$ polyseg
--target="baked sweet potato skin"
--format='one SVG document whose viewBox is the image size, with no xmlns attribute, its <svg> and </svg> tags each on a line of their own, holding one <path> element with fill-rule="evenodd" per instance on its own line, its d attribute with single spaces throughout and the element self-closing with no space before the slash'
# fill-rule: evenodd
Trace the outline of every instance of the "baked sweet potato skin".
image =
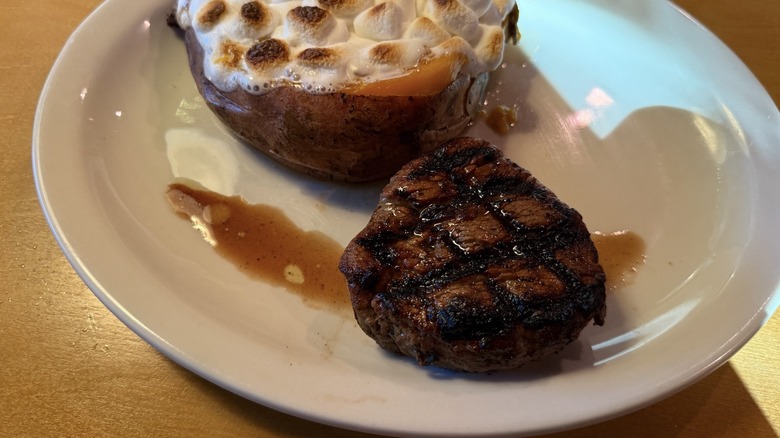
<svg viewBox="0 0 780 438">
<path fill-rule="evenodd" d="M 203 51 L 190 27 L 184 35 L 191 71 L 199 91 L 212 111 L 234 132 L 250 145 L 291 168 L 313 177 L 342 182 L 370 182 L 388 177 L 410 160 L 457 136 L 467 128 L 480 107 L 488 81 L 487 72 L 473 77 L 461 74 L 441 92 L 428 96 L 371 96 L 343 93 L 312 94 L 292 86 L 282 86 L 264 94 L 254 94 L 242 89 L 226 92 L 219 89 L 206 78 L 203 71 Z"/>
</svg>

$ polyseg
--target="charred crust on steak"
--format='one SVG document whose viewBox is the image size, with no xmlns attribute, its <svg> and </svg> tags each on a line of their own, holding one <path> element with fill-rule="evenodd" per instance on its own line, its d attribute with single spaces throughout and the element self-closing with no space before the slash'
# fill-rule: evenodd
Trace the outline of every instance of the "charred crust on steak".
<svg viewBox="0 0 780 438">
<path fill-rule="evenodd" d="M 504 157 L 497 148 L 483 140 L 460 137 L 404 166 L 383 190 L 379 204 L 368 225 L 347 246 L 339 267 L 347 278 L 355 314 L 361 328 L 382 347 L 414 357 L 422 365 L 434 365 L 466 371 L 488 371 L 513 368 L 556 352 L 575 339 L 590 320 L 601 326 L 605 313 L 605 277 L 590 235 L 579 213 L 562 202 L 527 171 Z"/>
</svg>

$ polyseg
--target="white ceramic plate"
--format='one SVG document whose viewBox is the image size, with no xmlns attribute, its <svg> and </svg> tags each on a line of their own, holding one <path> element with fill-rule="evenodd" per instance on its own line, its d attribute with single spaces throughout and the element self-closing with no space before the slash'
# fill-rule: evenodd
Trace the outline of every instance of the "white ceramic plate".
<svg viewBox="0 0 780 438">
<path fill-rule="evenodd" d="M 467 375 L 420 367 L 380 351 L 347 316 L 307 307 L 298 296 L 247 278 L 219 256 L 167 205 L 162 194 L 175 175 L 191 177 L 224 194 L 242 193 L 249 201 L 279 206 L 303 228 L 322 230 L 343 245 L 365 224 L 380 186 L 349 187 L 324 183 L 294 175 L 237 143 L 201 104 L 189 74 L 183 44 L 164 23 L 171 6 L 160 0 L 108 0 L 72 36 L 54 67 L 42 95 L 36 119 L 33 149 L 36 182 L 45 213 L 63 251 L 92 291 L 129 327 L 172 359 L 217 384 L 273 408 L 324 423 L 371 432 L 402 435 L 532 434 L 569 428 L 612 417 L 652 403 L 696 381 L 725 361 L 761 327 L 778 305 L 780 194 L 780 114 L 754 77 L 722 43 L 666 1 L 641 2 L 524 0 L 521 5 L 522 45 L 507 55 L 507 64 L 495 78 L 487 105 L 501 102 L 518 106 L 522 120 L 512 135 L 500 138 L 477 124 L 471 132 L 494 141 L 582 213 L 591 230 L 610 232 L 630 228 L 647 242 L 646 261 L 632 284 L 609 294 L 607 325 L 585 329 L 580 339 L 557 356 L 514 373 Z"/>
</svg>

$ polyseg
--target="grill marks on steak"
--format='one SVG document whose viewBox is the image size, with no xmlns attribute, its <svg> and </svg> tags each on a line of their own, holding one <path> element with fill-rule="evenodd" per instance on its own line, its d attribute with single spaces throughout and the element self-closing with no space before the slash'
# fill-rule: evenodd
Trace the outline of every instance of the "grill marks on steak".
<svg viewBox="0 0 780 438">
<path fill-rule="evenodd" d="M 472 371 L 512 368 L 559 350 L 574 339 L 590 320 L 602 325 L 605 311 L 604 275 L 589 233 L 580 216 L 526 171 L 502 156 L 499 150 L 483 140 L 463 138 L 447 142 L 443 147 L 409 163 L 396 174 L 381 194 L 380 202 L 368 225 L 347 247 L 339 265 L 348 282 L 358 325 L 384 348 L 415 357 L 419 363 Z"/>
</svg>

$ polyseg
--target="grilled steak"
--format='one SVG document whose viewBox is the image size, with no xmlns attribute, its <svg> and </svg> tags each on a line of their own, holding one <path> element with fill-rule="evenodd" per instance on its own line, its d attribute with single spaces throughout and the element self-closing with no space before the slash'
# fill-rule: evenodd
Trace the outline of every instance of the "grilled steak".
<svg viewBox="0 0 780 438">
<path fill-rule="evenodd" d="M 556 352 L 575 339 L 590 320 L 601 326 L 605 315 L 605 277 L 589 233 L 579 213 L 565 204 L 528 172 L 506 158 L 489 142 L 471 138 L 458 138 L 404 166 L 383 189 L 378 206 L 366 227 L 348 244 L 339 266 L 348 282 L 354 313 L 361 328 L 383 348 L 413 357 L 421 364 L 475 372 L 511 369 Z"/>
</svg>

